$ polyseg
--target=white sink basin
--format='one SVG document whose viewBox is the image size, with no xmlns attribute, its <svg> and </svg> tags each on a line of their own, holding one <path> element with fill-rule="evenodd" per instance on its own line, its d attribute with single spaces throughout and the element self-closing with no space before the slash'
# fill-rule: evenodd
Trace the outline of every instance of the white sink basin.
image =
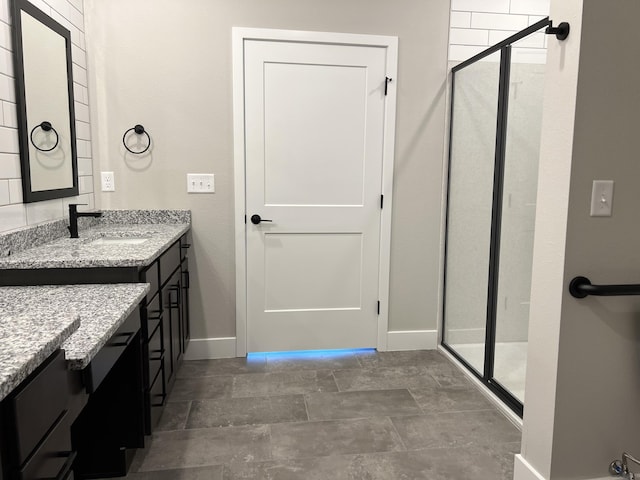
<svg viewBox="0 0 640 480">
<path fill-rule="evenodd" d="M 105 236 L 89 242 L 90 245 L 138 245 L 144 243 L 150 239 L 146 237 L 111 237 Z"/>
</svg>

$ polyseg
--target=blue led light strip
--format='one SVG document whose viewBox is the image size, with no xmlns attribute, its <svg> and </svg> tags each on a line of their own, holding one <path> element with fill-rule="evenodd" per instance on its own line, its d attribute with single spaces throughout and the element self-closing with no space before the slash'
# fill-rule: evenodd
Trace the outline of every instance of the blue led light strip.
<svg viewBox="0 0 640 480">
<path fill-rule="evenodd" d="M 365 348 L 361 349 L 345 349 L 323 350 L 310 350 L 292 351 L 270 352 L 252 352 L 247 355 L 248 359 L 266 355 L 270 358 L 278 358 L 305 359 L 317 358 L 340 357 L 356 354 L 369 353 L 373 353 L 377 350 L 374 348 Z"/>
</svg>

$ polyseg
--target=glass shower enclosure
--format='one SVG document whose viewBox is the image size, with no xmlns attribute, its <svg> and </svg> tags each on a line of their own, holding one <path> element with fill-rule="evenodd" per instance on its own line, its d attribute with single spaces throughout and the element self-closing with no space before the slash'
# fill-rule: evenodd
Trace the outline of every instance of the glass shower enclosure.
<svg viewBox="0 0 640 480">
<path fill-rule="evenodd" d="M 452 89 L 444 292 L 444 319 L 442 345 L 460 361 L 520 416 L 523 411 L 527 344 L 540 133 L 546 53 L 544 49 L 527 48 L 533 36 L 545 36 L 541 31 L 550 24 L 548 17 L 452 69 Z"/>
</svg>

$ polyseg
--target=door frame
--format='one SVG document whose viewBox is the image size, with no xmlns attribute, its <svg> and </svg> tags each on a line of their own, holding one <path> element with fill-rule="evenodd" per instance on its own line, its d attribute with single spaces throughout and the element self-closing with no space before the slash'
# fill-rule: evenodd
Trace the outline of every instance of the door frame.
<svg viewBox="0 0 640 480">
<path fill-rule="evenodd" d="M 236 356 L 241 357 L 247 355 L 247 302 L 246 221 L 245 217 L 246 207 L 245 135 L 244 70 L 244 42 L 250 40 L 285 41 L 378 47 L 386 49 L 386 76 L 392 79 L 388 84 L 384 120 L 382 175 L 381 195 L 384 195 L 384 205 L 381 211 L 378 297 L 380 301 L 380 311 L 378 319 L 377 349 L 382 352 L 387 349 L 389 289 L 393 179 L 394 162 L 398 41 L 398 37 L 372 35 L 232 27 L 232 34 L 234 167 L 235 229 L 236 303 Z"/>
</svg>

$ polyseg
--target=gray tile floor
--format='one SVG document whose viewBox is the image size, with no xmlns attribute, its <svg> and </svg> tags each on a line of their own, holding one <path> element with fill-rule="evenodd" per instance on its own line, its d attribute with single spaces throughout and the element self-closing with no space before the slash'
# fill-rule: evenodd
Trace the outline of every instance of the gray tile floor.
<svg viewBox="0 0 640 480">
<path fill-rule="evenodd" d="M 262 355 L 251 359 L 230 359 L 184 362 L 159 426 L 145 449 L 138 452 L 127 478 L 131 480 L 217 480 L 256 479 L 291 480 L 395 480 L 408 479 L 451 480 L 507 480 L 512 478 L 513 455 L 520 451 L 520 432 L 493 407 L 446 358 L 434 351 L 360 352 L 351 355 L 302 358 L 295 356 Z"/>
</svg>

